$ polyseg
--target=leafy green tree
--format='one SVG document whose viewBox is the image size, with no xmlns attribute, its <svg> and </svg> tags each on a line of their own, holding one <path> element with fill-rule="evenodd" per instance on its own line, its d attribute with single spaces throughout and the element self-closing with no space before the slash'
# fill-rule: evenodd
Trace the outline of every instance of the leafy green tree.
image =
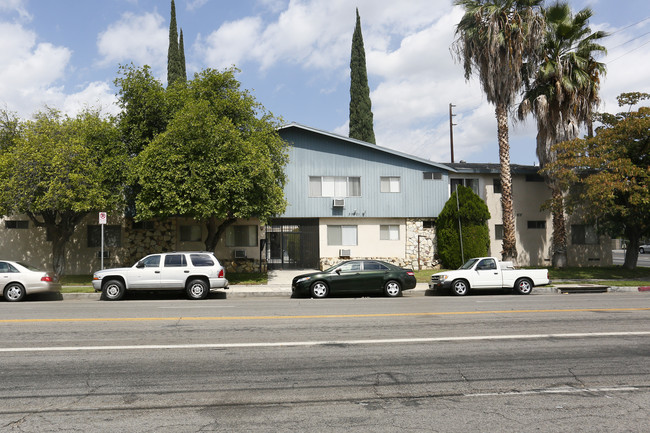
<svg viewBox="0 0 650 433">
<path fill-rule="evenodd" d="M 168 60 L 167 75 L 168 87 L 178 81 L 184 81 L 182 76 L 184 68 L 179 47 L 179 38 L 177 25 L 175 4 L 174 0 L 171 0 L 171 14 L 169 32 Z"/>
<path fill-rule="evenodd" d="M 502 205 L 504 232 L 502 260 L 516 260 L 517 254 L 516 246 L 508 134 L 508 111 L 521 91 L 525 78 L 531 74 L 530 65 L 536 65 L 544 30 L 544 20 L 541 8 L 544 0 L 456 0 L 453 4 L 461 6 L 466 10 L 456 29 L 457 38 L 454 42 L 452 49 L 458 59 L 463 62 L 465 77 L 468 81 L 475 70 L 488 101 L 496 106 L 495 111 L 497 122 L 502 192 Z"/>
<path fill-rule="evenodd" d="M 575 139 L 557 144 L 552 148 L 557 154 L 557 160 L 547 165 L 545 171 L 556 179 L 569 192 L 566 199 L 568 212 L 579 214 L 588 223 L 597 224 L 599 230 L 612 236 L 625 236 L 629 241 L 624 263 L 625 268 L 634 270 L 637 264 L 639 241 L 650 234 L 650 107 L 641 107 L 638 111 L 625 113 L 609 117 L 615 119 L 613 123 L 598 129 L 595 137 L 584 139 Z"/>
<path fill-rule="evenodd" d="M 490 218 L 490 213 L 485 203 L 471 189 L 459 185 L 457 191 L 453 192 L 436 221 L 438 254 L 445 268 L 456 269 L 462 265 L 462 255 L 465 259 L 476 257 L 487 256 L 490 245 L 489 229 L 487 223 Z M 461 254 L 460 237 L 462 231 L 463 249 Z"/>
<path fill-rule="evenodd" d="M 276 132 L 280 122 L 269 113 L 245 90 L 240 89 L 240 84 L 235 77 L 235 69 L 223 71 L 206 70 L 198 74 L 182 88 L 176 87 L 168 97 L 175 109 L 165 131 L 157 135 L 136 158 L 135 171 L 141 189 L 137 198 L 137 220 L 155 217 L 186 216 L 204 222 L 208 233 L 205 243 L 206 250 L 213 251 L 226 227 L 238 219 L 256 217 L 263 221 L 283 212 L 286 207 L 283 189 L 286 180 L 284 170 L 287 160 L 287 145 Z"/>
<path fill-rule="evenodd" d="M 356 13 L 356 26 L 353 34 L 350 65 L 351 77 L 349 115 L 349 137 L 375 144 L 375 136 L 373 126 L 373 117 L 367 73 L 365 53 L 359 13 L 357 8 Z"/>
<path fill-rule="evenodd" d="M 557 158 L 551 146 L 564 141 L 578 138 L 580 127 L 591 120 L 593 108 L 599 103 L 598 93 L 600 84 L 600 78 L 605 72 L 605 64 L 595 61 L 595 56 L 607 50 L 597 42 L 608 34 L 601 32 L 591 32 L 588 23 L 593 13 L 588 7 L 574 15 L 568 3 L 557 2 L 545 10 L 546 22 L 546 31 L 542 51 L 542 59 L 533 81 L 527 90 L 519 107 L 518 117 L 523 120 L 531 111 L 537 122 L 537 155 L 542 169 Z M 553 236 L 552 250 L 552 266 L 557 267 L 565 267 L 567 262 L 567 242 L 565 216 L 563 201 L 563 193 L 552 177 L 544 176 L 552 192 Z"/>
<path fill-rule="evenodd" d="M 24 122 L 11 147 L 0 154 L 0 211 L 3 215 L 26 214 L 35 226 L 45 228 L 52 245 L 53 269 L 61 275 L 65 274 L 66 262 L 66 247 L 77 226 L 91 211 L 113 210 L 121 203 L 125 161 L 125 153 L 119 139 L 119 134 L 113 119 L 101 117 L 98 111 L 87 110 L 72 118 L 62 115 L 53 108 L 35 115 L 34 120 Z"/>
</svg>

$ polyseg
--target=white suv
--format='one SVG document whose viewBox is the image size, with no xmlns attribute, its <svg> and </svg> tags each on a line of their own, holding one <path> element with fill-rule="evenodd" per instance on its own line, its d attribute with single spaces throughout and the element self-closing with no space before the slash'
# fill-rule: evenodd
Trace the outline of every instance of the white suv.
<svg viewBox="0 0 650 433">
<path fill-rule="evenodd" d="M 92 283 L 95 291 L 102 291 L 102 299 L 113 300 L 120 300 L 124 295 L 126 290 L 184 290 L 190 299 L 205 299 L 211 290 L 218 289 L 228 289 L 228 282 L 225 276 L 225 270 L 212 252 L 170 252 L 168 253 L 152 254 L 145 257 L 129 268 L 117 268 L 101 270 L 94 273 Z"/>
</svg>

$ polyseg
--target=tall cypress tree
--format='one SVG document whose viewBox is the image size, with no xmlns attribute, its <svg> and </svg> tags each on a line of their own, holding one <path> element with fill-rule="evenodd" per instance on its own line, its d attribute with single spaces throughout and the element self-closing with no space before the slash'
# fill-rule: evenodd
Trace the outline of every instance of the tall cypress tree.
<svg viewBox="0 0 650 433">
<path fill-rule="evenodd" d="M 176 18 L 175 4 L 174 0 L 171 0 L 171 15 L 169 33 L 168 62 L 167 72 L 168 86 L 172 85 L 173 83 L 182 79 L 182 73 L 181 60 L 178 41 L 178 34 Z"/>
<path fill-rule="evenodd" d="M 375 144 L 375 138 L 373 126 L 373 114 L 371 108 L 370 90 L 369 90 L 364 46 L 362 37 L 360 16 L 357 7 L 356 12 L 356 26 L 353 35 L 352 42 L 350 68 L 351 82 L 350 88 L 349 127 L 349 137 Z"/>
<path fill-rule="evenodd" d="M 185 58 L 183 34 L 182 27 L 180 31 L 179 47 L 181 74 L 181 79 L 183 82 L 187 81 L 186 64 Z"/>
</svg>

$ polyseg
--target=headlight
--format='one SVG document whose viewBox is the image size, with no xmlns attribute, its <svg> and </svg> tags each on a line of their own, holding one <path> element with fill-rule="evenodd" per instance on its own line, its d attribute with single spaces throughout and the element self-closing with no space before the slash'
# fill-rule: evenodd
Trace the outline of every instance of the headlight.
<svg viewBox="0 0 650 433">
<path fill-rule="evenodd" d="M 310 280 L 310 277 L 303 277 L 299 279 L 295 282 L 298 283 L 299 283 Z"/>
<path fill-rule="evenodd" d="M 93 280 L 100 280 L 102 279 L 101 275 L 95 275 L 97 274 L 93 275 Z"/>
<path fill-rule="evenodd" d="M 448 275 L 440 275 L 439 278 L 440 281 L 444 281 L 448 279 Z"/>
</svg>

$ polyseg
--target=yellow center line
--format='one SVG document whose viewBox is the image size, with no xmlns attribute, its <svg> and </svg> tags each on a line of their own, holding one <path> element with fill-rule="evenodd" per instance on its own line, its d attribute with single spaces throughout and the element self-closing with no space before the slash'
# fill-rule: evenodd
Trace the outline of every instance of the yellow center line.
<svg viewBox="0 0 650 433">
<path fill-rule="evenodd" d="M 524 310 L 503 310 L 481 311 L 441 312 L 386 313 L 358 314 L 303 315 L 256 316 L 231 316 L 209 317 L 168 317 L 118 318 L 61 318 L 39 319 L 0 319 L 0 323 L 42 323 L 65 322 L 118 322 L 173 321 L 226 321 L 249 320 L 279 320 L 312 319 L 357 318 L 400 317 L 431 316 L 474 315 L 499 314 L 557 313 L 595 312 L 650 311 L 650 308 L 589 308 L 587 309 L 546 309 Z"/>
</svg>

